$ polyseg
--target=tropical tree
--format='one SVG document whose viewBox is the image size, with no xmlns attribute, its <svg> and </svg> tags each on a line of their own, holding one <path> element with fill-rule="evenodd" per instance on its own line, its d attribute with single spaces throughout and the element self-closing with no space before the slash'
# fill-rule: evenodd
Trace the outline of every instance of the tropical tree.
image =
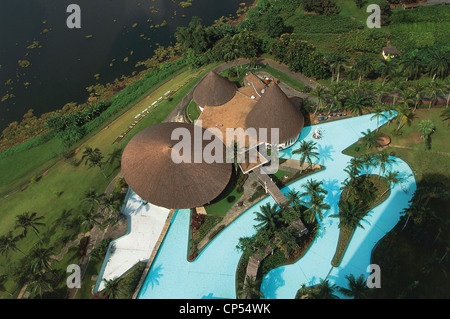
<svg viewBox="0 0 450 319">
<path fill-rule="evenodd" d="M 422 60 L 418 55 L 414 54 L 409 54 L 405 56 L 404 56 L 401 61 L 402 69 L 403 74 L 406 76 L 407 80 L 413 80 L 419 77 L 422 71 Z"/>
<path fill-rule="evenodd" d="M 410 88 L 412 93 L 414 102 L 415 104 L 413 112 L 415 112 L 417 108 L 418 103 L 421 102 L 422 98 L 422 95 L 424 92 L 425 87 L 421 84 L 420 83 L 416 83 Z"/>
<path fill-rule="evenodd" d="M 322 187 L 323 183 L 323 181 L 318 181 L 311 179 L 310 179 L 302 186 L 304 187 L 306 191 L 300 195 L 303 196 L 307 196 L 309 195 L 311 199 L 316 198 L 318 195 L 325 194 L 325 195 L 329 192 Z"/>
<path fill-rule="evenodd" d="M 53 254 L 53 249 L 52 247 L 48 248 L 43 248 L 40 245 L 33 249 L 29 255 L 29 257 L 31 260 L 31 269 L 33 272 L 37 272 L 42 270 L 43 269 L 52 270 L 51 263 L 53 259 L 52 257 L 54 253 Z"/>
<path fill-rule="evenodd" d="M 320 85 L 318 85 L 308 94 L 311 94 L 314 98 L 315 96 L 317 106 L 316 108 L 313 116 L 315 117 L 318 110 L 323 108 L 324 101 L 326 100 L 326 91 L 324 87 Z"/>
<path fill-rule="evenodd" d="M 332 71 L 333 75 L 336 75 L 336 82 L 339 82 L 341 69 L 345 67 L 348 62 L 349 58 L 348 56 L 343 56 L 342 54 L 338 53 L 339 54 L 334 54 L 327 57 L 327 59 L 333 72 Z M 332 80 L 333 82 L 333 78 L 332 76 Z"/>
<path fill-rule="evenodd" d="M 286 193 L 286 198 L 287 198 L 290 205 L 294 208 L 296 212 L 300 212 L 301 207 L 304 203 L 301 199 L 301 195 L 299 191 L 297 191 L 294 189 L 293 189 Z"/>
<path fill-rule="evenodd" d="M 430 148 L 430 138 L 431 134 L 435 131 L 435 127 L 433 122 L 431 121 L 433 120 L 421 120 L 418 124 L 418 129 L 420 132 L 425 142 L 425 148 L 428 149 Z"/>
<path fill-rule="evenodd" d="M 14 236 L 11 230 L 7 234 L 0 237 L 0 254 L 5 256 L 9 256 L 8 255 L 11 250 L 20 252 L 23 256 L 27 257 L 27 255 L 21 250 L 17 247 L 17 242 L 23 237 L 21 236 Z"/>
<path fill-rule="evenodd" d="M 427 93 L 429 100 L 429 106 L 428 110 L 430 110 L 433 103 L 434 103 L 437 101 L 438 97 L 439 94 L 443 93 L 443 91 L 440 87 L 438 83 L 439 82 L 433 81 L 427 87 Z"/>
<path fill-rule="evenodd" d="M 367 285 L 366 279 L 365 278 L 363 274 L 362 274 L 357 278 L 352 274 L 344 276 L 348 282 L 348 288 L 340 287 L 338 289 L 342 294 L 348 297 L 352 297 L 355 299 L 367 299 L 370 289 Z"/>
<path fill-rule="evenodd" d="M 449 124 L 450 126 L 450 109 L 444 109 L 441 114 L 440 117 L 444 118 L 443 119 L 443 121 L 446 121 L 448 126 Z"/>
<path fill-rule="evenodd" d="M 277 204 L 273 204 L 267 203 L 267 204 L 260 206 L 260 212 L 255 213 L 256 216 L 254 220 L 260 223 L 254 226 L 256 230 L 265 229 L 274 232 L 279 226 L 282 222 L 281 217 Z"/>
<path fill-rule="evenodd" d="M 95 226 L 100 226 L 101 224 L 97 219 L 101 218 L 102 216 L 95 210 L 87 210 L 89 211 L 85 211 L 79 216 L 80 221 L 80 225 L 86 230 L 88 230 Z"/>
<path fill-rule="evenodd" d="M 11 296 L 13 296 L 13 294 L 6 289 L 5 284 L 9 276 L 7 274 L 4 274 L 0 275 L 0 291 L 1 291 L 5 292 Z"/>
<path fill-rule="evenodd" d="M 27 282 L 29 289 L 30 287 L 31 292 L 38 294 L 42 299 L 42 297 L 43 293 L 49 291 L 53 291 L 53 281 L 51 277 L 51 273 L 47 272 L 35 271 L 37 272 L 32 272 L 28 274 Z"/>
<path fill-rule="evenodd" d="M 20 228 L 22 228 L 22 236 L 26 236 L 29 228 L 31 228 L 38 238 L 40 241 L 41 239 L 39 236 L 39 231 L 38 227 L 41 226 L 45 226 L 45 223 L 40 222 L 38 221 L 44 219 L 43 215 L 38 217 L 36 212 L 34 212 L 30 214 L 29 212 L 25 212 L 25 213 L 16 216 L 15 229 Z"/>
<path fill-rule="evenodd" d="M 386 152 L 380 152 L 382 153 L 378 153 L 375 157 L 375 161 L 374 164 L 380 166 L 379 177 L 380 178 L 381 178 L 381 174 L 385 172 L 388 165 L 390 165 L 394 163 L 395 161 L 395 159 L 390 157 Z"/>
<path fill-rule="evenodd" d="M 327 92 L 327 95 L 331 102 L 328 114 L 330 114 L 334 107 L 339 106 L 342 104 L 342 100 L 344 97 L 343 88 L 341 85 L 337 84 L 332 84 Z"/>
<path fill-rule="evenodd" d="M 117 195 L 116 193 L 113 193 L 108 196 L 104 196 L 101 201 L 101 204 L 102 210 L 106 218 L 110 218 L 114 215 L 118 213 L 120 209 L 120 200 Z"/>
<path fill-rule="evenodd" d="M 104 172 L 104 167 L 103 156 L 98 148 L 94 149 L 90 148 L 88 145 L 83 153 L 82 159 L 85 159 L 85 164 L 86 166 L 89 162 L 89 167 L 99 167 L 104 177 L 107 178 L 107 177 Z"/>
<path fill-rule="evenodd" d="M 359 94 L 351 94 L 348 99 L 346 99 L 344 106 L 346 110 L 353 112 L 351 113 L 362 115 L 363 111 L 367 109 L 367 108 L 371 103 L 370 99 L 366 97 Z"/>
<path fill-rule="evenodd" d="M 363 136 L 360 140 L 363 142 L 366 147 L 367 151 L 368 150 L 379 145 L 378 140 L 380 137 L 380 133 L 376 132 L 377 131 L 372 131 L 369 129 L 368 128 L 366 132 L 361 132 L 362 136 Z"/>
<path fill-rule="evenodd" d="M 367 76 L 370 72 L 372 68 L 373 63 L 371 58 L 367 56 L 362 56 L 361 58 L 357 59 L 356 63 L 354 66 L 354 68 L 356 72 L 359 76 L 358 82 L 358 86 L 359 88 L 362 78 Z"/>
<path fill-rule="evenodd" d="M 396 132 L 399 132 L 402 126 L 410 121 L 411 114 L 412 114 L 410 109 L 408 105 L 404 104 L 399 104 L 401 105 L 396 105 L 398 106 L 394 109 L 397 111 L 397 119 L 399 123 L 399 125 L 396 130 Z"/>
<path fill-rule="evenodd" d="M 448 52 L 445 52 L 441 50 L 433 50 L 427 53 L 430 60 L 428 63 L 428 70 L 429 74 L 432 76 L 432 80 L 433 82 L 436 78 L 440 78 L 443 79 L 448 75 L 449 67 L 449 63 Z"/>
<path fill-rule="evenodd" d="M 340 299 L 334 294 L 338 287 L 335 285 L 331 285 L 328 280 L 326 280 L 320 279 L 320 284 L 312 290 L 308 297 L 311 299 Z"/>
<path fill-rule="evenodd" d="M 83 197 L 82 202 L 88 202 L 90 205 L 90 209 L 95 209 L 93 208 L 99 205 L 104 195 L 105 194 L 98 194 L 92 189 L 89 190 L 84 193 L 84 199 Z"/>
<path fill-rule="evenodd" d="M 389 191 L 392 186 L 393 185 L 398 183 L 402 180 L 399 177 L 399 172 L 397 171 L 389 171 L 384 177 L 386 180 L 389 186 L 388 187 L 383 193 L 381 196 L 382 197 Z"/>
<path fill-rule="evenodd" d="M 398 67 L 397 63 L 392 60 L 388 61 L 383 58 L 378 68 L 378 71 L 383 79 L 383 85 L 386 83 L 387 79 L 392 78 L 393 73 L 394 74 Z"/>
<path fill-rule="evenodd" d="M 239 292 L 241 297 L 245 296 L 249 299 L 260 298 L 264 298 L 264 294 L 260 291 L 258 283 L 253 279 L 249 276 L 247 276 L 245 282 L 243 286 Z"/>
<path fill-rule="evenodd" d="M 382 118 L 386 119 L 387 121 L 388 117 L 385 114 L 384 108 L 381 107 L 381 105 L 376 105 L 374 109 L 374 114 L 371 118 L 371 120 L 375 118 L 376 118 L 377 122 L 377 128 L 376 130 L 378 133 L 379 129 L 379 119 Z"/>
<path fill-rule="evenodd" d="M 103 279 L 105 286 L 104 290 L 102 291 L 102 295 L 108 297 L 108 299 L 117 299 L 119 296 L 124 294 L 120 288 L 120 285 L 123 279 L 123 277 L 119 277 L 114 279 L 109 280 Z"/>
<path fill-rule="evenodd" d="M 309 168 L 312 167 L 312 158 L 318 159 L 319 158 L 319 154 L 320 153 L 316 152 L 317 148 L 317 143 L 312 141 L 302 141 L 299 148 L 298 149 L 293 151 L 292 153 L 295 154 L 301 154 L 300 161 L 300 166 L 302 167 L 305 162 L 309 162 Z"/>
<path fill-rule="evenodd" d="M 343 229 L 344 227 L 352 229 L 358 227 L 365 228 L 361 224 L 362 220 L 366 214 L 365 209 L 357 203 L 345 200 L 347 201 L 340 201 L 338 207 L 339 205 L 339 213 L 337 214 L 330 215 L 330 217 L 339 218 L 340 220 L 338 227 Z"/>
<path fill-rule="evenodd" d="M 330 206 L 324 202 L 325 195 L 317 195 L 312 198 L 311 199 L 309 203 L 308 203 L 310 207 L 304 211 L 304 215 L 307 216 L 308 222 L 312 223 L 316 220 L 316 216 L 318 217 L 320 221 L 323 219 L 323 211 L 330 209 Z"/>
</svg>

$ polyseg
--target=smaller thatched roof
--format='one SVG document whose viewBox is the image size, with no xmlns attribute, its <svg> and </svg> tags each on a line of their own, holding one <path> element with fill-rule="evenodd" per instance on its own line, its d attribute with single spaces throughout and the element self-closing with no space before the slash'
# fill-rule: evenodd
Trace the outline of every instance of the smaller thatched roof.
<svg viewBox="0 0 450 319">
<path fill-rule="evenodd" d="M 237 91 L 237 86 L 232 82 L 219 75 L 215 71 L 210 71 L 199 83 L 196 87 L 193 94 L 193 99 L 196 104 L 202 107 L 209 106 L 220 106 L 230 101 L 235 95 Z"/>
<path fill-rule="evenodd" d="M 294 106 L 293 102 L 300 103 L 302 102 L 297 99 L 290 99 L 281 89 L 276 83 L 272 82 L 265 90 L 265 92 L 249 113 L 246 119 L 246 128 L 254 128 L 258 130 L 262 128 L 267 128 L 267 142 L 271 142 L 271 128 L 279 128 L 279 142 L 283 143 L 295 138 L 299 135 L 304 126 L 304 118 L 299 108 L 299 104 Z M 263 142 L 261 138 L 259 142 Z"/>
</svg>

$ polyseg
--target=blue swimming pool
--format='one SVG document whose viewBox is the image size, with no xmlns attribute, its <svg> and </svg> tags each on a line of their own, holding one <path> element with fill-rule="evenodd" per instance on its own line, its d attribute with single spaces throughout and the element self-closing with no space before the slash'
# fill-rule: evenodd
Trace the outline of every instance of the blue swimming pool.
<svg viewBox="0 0 450 319">
<path fill-rule="evenodd" d="M 384 203 L 374 209 L 365 220 L 364 225 L 365 229 L 357 229 L 339 267 L 331 269 L 331 260 L 334 254 L 339 236 L 338 219 L 327 217 L 337 212 L 337 205 L 340 195 L 340 185 L 346 177 L 344 170 L 351 158 L 341 153 L 344 149 L 359 139 L 363 131 L 376 128 L 376 120 L 371 120 L 371 115 L 364 116 L 326 123 L 304 128 L 300 140 L 313 140 L 318 143 L 320 158 L 317 162 L 327 169 L 308 177 L 325 182 L 323 186 L 328 190 L 326 201 L 332 208 L 325 213 L 318 236 L 305 256 L 295 264 L 274 269 L 266 275 L 262 282 L 261 289 L 266 298 L 293 298 L 302 284 L 311 285 L 316 284 L 330 272 L 329 279 L 331 283 L 342 286 L 346 284 L 345 275 L 353 273 L 356 277 L 362 273 L 367 275 L 366 269 L 370 262 L 370 255 L 375 244 L 389 231 L 393 228 L 400 218 L 399 212 L 407 206 L 416 186 L 412 171 L 406 163 L 397 158 L 392 168 L 402 173 L 402 182 L 392 188 L 391 195 Z M 274 203 L 273 199 L 269 197 L 251 207 L 217 236 L 202 252 L 194 262 L 187 262 L 187 256 L 189 221 L 189 210 L 181 210 L 176 213 L 168 232 L 138 296 L 139 299 L 152 298 L 174 299 L 229 298 L 236 298 L 235 289 L 235 273 L 241 254 L 235 248 L 240 237 L 254 235 L 254 213 L 267 202 Z M 298 148 L 299 142 L 288 150 L 281 151 L 281 157 L 286 158 L 298 159 L 300 155 L 293 155 L 291 151 Z M 291 189 L 300 190 L 306 180 L 300 180 L 281 191 L 287 192 Z M 321 129 L 323 138 L 315 141 L 311 136 L 317 127 Z M 375 167 L 374 173 L 378 172 Z"/>
</svg>

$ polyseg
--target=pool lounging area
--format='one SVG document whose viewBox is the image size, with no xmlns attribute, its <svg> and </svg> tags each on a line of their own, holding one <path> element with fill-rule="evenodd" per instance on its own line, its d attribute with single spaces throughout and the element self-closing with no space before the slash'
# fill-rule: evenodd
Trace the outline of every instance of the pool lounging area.
<svg viewBox="0 0 450 319">
<path fill-rule="evenodd" d="M 280 152 L 280 157 L 288 159 L 298 159 L 300 155 L 293 155 L 292 151 L 298 148 L 300 140 L 316 141 L 320 157 L 315 164 L 325 165 L 326 169 L 308 177 L 323 182 L 323 187 L 329 191 L 324 201 L 332 207 L 326 212 L 316 239 L 304 257 L 294 264 L 274 269 L 267 274 L 263 280 L 261 290 L 266 298 L 293 299 L 297 291 L 303 283 L 307 286 L 316 284 L 327 276 L 331 284 L 346 286 L 345 275 L 353 274 L 357 277 L 361 274 L 368 275 L 367 268 L 373 248 L 380 239 L 396 225 L 400 217 L 400 211 L 407 206 L 416 188 L 414 176 L 409 166 L 397 157 L 391 169 L 399 171 L 402 177 L 402 182 L 392 187 L 390 197 L 371 211 L 362 223 L 365 229 L 357 229 L 339 267 L 332 268 L 331 263 L 339 238 L 338 219 L 327 216 L 337 213 L 337 205 L 341 192 L 339 188 L 346 177 L 344 170 L 351 158 L 341 152 L 360 138 L 363 131 L 376 129 L 377 124 L 375 119 L 371 120 L 371 114 L 304 128 L 298 143 L 287 150 Z M 139 299 L 169 299 L 236 298 L 235 287 L 235 273 L 241 254 L 236 248 L 240 237 L 255 235 L 255 212 L 259 211 L 259 207 L 269 202 L 273 204 L 274 200 L 270 196 L 250 208 L 213 239 L 193 263 L 187 260 L 190 215 L 188 210 L 180 210 L 176 212 L 169 229 L 138 296 Z M 285 193 L 292 189 L 300 190 L 306 181 L 302 179 L 281 190 Z M 315 129 L 320 127 L 322 138 L 318 140 L 312 137 Z M 373 173 L 378 174 L 376 166 Z"/>
</svg>

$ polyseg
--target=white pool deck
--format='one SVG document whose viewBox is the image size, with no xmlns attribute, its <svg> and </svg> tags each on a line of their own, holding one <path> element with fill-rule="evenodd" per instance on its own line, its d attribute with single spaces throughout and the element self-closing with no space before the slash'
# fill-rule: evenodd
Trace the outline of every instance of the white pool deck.
<svg viewBox="0 0 450 319">
<path fill-rule="evenodd" d="M 127 216 L 127 234 L 110 243 L 94 292 L 103 290 L 105 286 L 104 280 L 111 280 L 121 276 L 137 263 L 141 261 L 147 262 L 161 234 L 170 210 L 149 203 L 147 204 L 136 194 L 131 190 L 129 190 L 126 197 L 121 213 Z"/>
</svg>

